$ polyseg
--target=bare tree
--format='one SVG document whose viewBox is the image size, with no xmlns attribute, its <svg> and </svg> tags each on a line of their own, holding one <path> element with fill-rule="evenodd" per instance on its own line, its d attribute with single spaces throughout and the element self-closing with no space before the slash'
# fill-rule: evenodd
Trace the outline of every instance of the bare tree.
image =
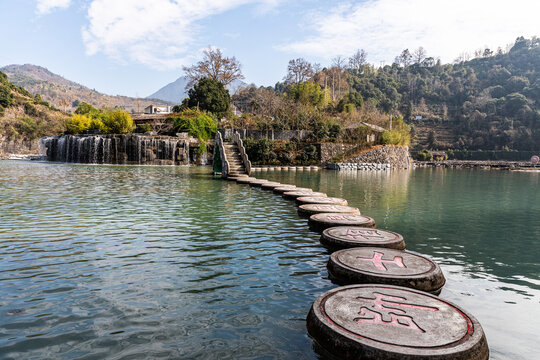
<svg viewBox="0 0 540 360">
<path fill-rule="evenodd" d="M 197 82 L 203 78 L 209 78 L 220 82 L 225 86 L 230 85 L 233 81 L 245 79 L 241 71 L 241 63 L 234 57 L 230 58 L 224 57 L 220 49 L 214 49 L 210 47 L 203 51 L 204 58 L 196 64 L 189 67 L 183 67 L 187 77 L 189 80 L 185 88 L 192 88 Z"/>
<path fill-rule="evenodd" d="M 307 81 L 313 77 L 314 71 L 313 66 L 309 62 L 302 58 L 297 58 L 299 59 L 294 59 L 289 61 L 287 70 L 287 74 L 285 78 L 285 82 L 289 84 L 296 84 Z"/>
<path fill-rule="evenodd" d="M 412 56 L 409 51 L 410 50 L 406 49 L 402 51 L 402 53 L 395 58 L 395 63 L 401 65 L 406 68 L 407 67 L 409 66 L 412 60 Z"/>
<path fill-rule="evenodd" d="M 349 59 L 349 68 L 354 69 L 361 71 L 366 63 L 367 63 L 367 52 L 362 49 L 358 49 Z"/>
<path fill-rule="evenodd" d="M 466 52 L 463 52 L 458 55 L 458 57 L 453 61 L 456 63 L 461 63 L 470 60 L 470 54 Z"/>
<path fill-rule="evenodd" d="M 340 97 L 341 93 L 341 78 L 342 72 L 345 66 L 345 59 L 341 56 L 339 55 L 332 59 L 332 63 L 333 67 L 337 70 L 338 80 L 338 97 Z"/>
<path fill-rule="evenodd" d="M 419 64 L 424 60 L 427 54 L 426 50 L 422 47 L 420 46 L 419 48 L 414 51 L 412 55 L 414 62 L 414 63 Z"/>
</svg>

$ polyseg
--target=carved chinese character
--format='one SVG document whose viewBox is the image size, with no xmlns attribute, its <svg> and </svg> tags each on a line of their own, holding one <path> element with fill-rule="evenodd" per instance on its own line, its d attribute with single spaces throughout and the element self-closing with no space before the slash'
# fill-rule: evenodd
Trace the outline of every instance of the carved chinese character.
<svg viewBox="0 0 540 360">
<path fill-rule="evenodd" d="M 364 306 L 360 308 L 359 317 L 353 320 L 360 324 L 382 325 L 406 328 L 413 331 L 424 333 L 425 331 L 414 321 L 413 317 L 407 314 L 405 309 L 413 309 L 427 311 L 440 311 L 435 307 L 418 305 L 405 303 L 406 298 L 391 296 L 374 292 L 375 298 L 367 298 L 359 297 L 356 299 L 366 303 L 370 303 L 370 308 Z"/>
<path fill-rule="evenodd" d="M 404 268 L 406 267 L 403 262 L 403 257 L 397 256 L 392 260 L 383 260 L 382 258 L 384 254 L 380 252 L 374 252 L 374 254 L 373 258 L 369 259 L 370 258 L 365 258 L 357 257 L 357 260 L 366 261 L 372 262 L 375 267 L 379 270 L 383 271 L 387 271 L 387 267 L 383 264 L 395 264 L 397 267 Z"/>
</svg>

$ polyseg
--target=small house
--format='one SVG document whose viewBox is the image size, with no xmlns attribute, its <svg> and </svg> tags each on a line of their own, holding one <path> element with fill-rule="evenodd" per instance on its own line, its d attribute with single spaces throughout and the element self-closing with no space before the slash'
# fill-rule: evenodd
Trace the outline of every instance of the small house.
<svg viewBox="0 0 540 360">
<path fill-rule="evenodd" d="M 172 113 L 172 108 L 171 106 L 163 105 L 150 105 L 144 109 L 144 113 L 147 114 L 167 114 Z"/>
</svg>

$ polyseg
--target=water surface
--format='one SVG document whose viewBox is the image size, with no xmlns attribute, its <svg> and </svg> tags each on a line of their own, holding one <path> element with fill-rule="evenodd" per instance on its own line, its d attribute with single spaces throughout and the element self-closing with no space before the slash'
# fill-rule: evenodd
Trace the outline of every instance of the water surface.
<svg viewBox="0 0 540 360">
<path fill-rule="evenodd" d="M 209 178 L 209 168 L 94 166 L 0 161 L 0 358 L 113 359 L 170 358 L 215 359 L 315 359 L 322 356 L 315 352 L 305 329 L 305 317 L 314 298 L 335 286 L 328 279 L 325 267 L 329 256 L 318 243 L 318 234 L 308 231 L 306 220 L 298 217 L 294 204 L 268 191 Z M 408 172 L 287 172 L 254 174 L 348 198 L 350 204 L 376 219 L 379 227 L 404 234 L 408 248 L 436 259 L 448 278 L 441 296 L 464 307 L 479 319 L 485 330 L 494 359 L 533 359 L 539 350 L 536 339 L 540 328 L 540 275 L 539 176 L 535 174 L 483 171 L 424 169 Z"/>
</svg>

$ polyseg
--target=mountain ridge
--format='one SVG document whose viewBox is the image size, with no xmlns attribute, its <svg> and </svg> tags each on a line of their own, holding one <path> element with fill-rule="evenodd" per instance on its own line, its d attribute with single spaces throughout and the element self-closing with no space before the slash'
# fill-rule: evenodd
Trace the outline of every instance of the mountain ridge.
<svg viewBox="0 0 540 360">
<path fill-rule="evenodd" d="M 54 106 L 72 113 L 80 102 L 86 102 L 96 107 L 101 108 L 107 107 L 111 108 L 122 107 L 131 112 L 140 112 L 147 106 L 152 104 L 157 105 L 171 105 L 171 102 L 161 100 L 154 98 L 136 98 L 119 95 L 110 95 L 101 93 L 76 82 L 72 81 L 52 72 L 46 68 L 38 65 L 28 64 L 19 65 L 17 64 L 11 64 L 0 68 L 0 70 L 6 74 L 10 82 L 26 89 L 33 95 L 39 94 L 46 101 L 50 103 Z"/>
</svg>

